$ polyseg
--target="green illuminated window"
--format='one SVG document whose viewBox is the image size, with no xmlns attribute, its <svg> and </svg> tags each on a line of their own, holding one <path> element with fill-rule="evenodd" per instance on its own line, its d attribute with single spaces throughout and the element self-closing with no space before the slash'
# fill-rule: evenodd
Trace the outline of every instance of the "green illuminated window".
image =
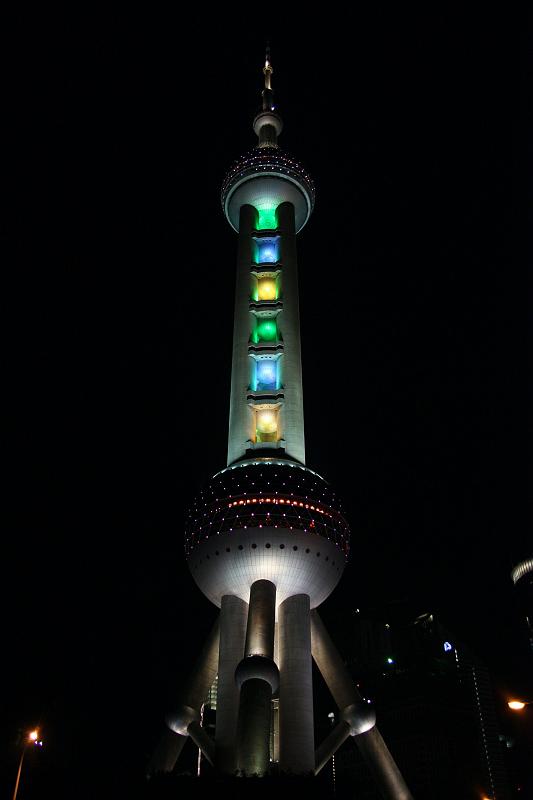
<svg viewBox="0 0 533 800">
<path fill-rule="evenodd" d="M 278 338 L 278 332 L 276 318 L 259 318 L 257 320 L 255 328 L 252 333 L 252 340 L 254 343 L 265 342 L 275 342 Z"/>
<path fill-rule="evenodd" d="M 277 228 L 277 221 L 276 208 L 271 206 L 270 208 L 258 209 L 258 215 L 257 230 L 273 230 Z"/>
</svg>

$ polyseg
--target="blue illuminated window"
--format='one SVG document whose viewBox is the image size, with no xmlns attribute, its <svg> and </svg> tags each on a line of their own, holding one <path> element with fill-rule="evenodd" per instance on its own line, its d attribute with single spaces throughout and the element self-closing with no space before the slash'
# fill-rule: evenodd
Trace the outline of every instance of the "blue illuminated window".
<svg viewBox="0 0 533 800">
<path fill-rule="evenodd" d="M 256 362 L 256 383 L 257 391 L 268 391 L 277 389 L 277 364 L 275 359 L 261 359 Z"/>
<path fill-rule="evenodd" d="M 275 263 L 279 261 L 279 241 L 280 237 L 259 237 L 254 239 L 255 245 L 255 250 L 254 259 L 256 264 Z"/>
</svg>

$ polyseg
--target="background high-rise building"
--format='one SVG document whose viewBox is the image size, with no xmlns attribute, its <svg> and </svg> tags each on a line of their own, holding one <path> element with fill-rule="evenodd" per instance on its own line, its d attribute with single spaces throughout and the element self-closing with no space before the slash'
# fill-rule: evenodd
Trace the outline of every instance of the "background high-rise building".
<svg viewBox="0 0 533 800">
<path fill-rule="evenodd" d="M 518 609 L 524 624 L 524 632 L 527 637 L 527 643 L 532 659 L 533 657 L 533 557 L 529 557 L 518 561 L 512 569 L 511 576 L 516 592 Z"/>
<path fill-rule="evenodd" d="M 451 797 L 463 800 L 486 797 L 504 800 L 511 797 L 505 760 L 506 748 L 491 678 L 485 664 L 431 613 L 419 613 L 407 604 L 394 604 L 372 609 L 356 609 L 353 614 L 354 639 L 350 665 L 352 674 L 363 692 L 374 699 L 381 724 L 392 751 L 415 796 L 421 800 L 444 800 Z M 361 797 L 375 797 L 370 776 L 355 750 L 348 743 L 337 755 L 337 782 L 341 791 L 357 787 Z"/>
</svg>

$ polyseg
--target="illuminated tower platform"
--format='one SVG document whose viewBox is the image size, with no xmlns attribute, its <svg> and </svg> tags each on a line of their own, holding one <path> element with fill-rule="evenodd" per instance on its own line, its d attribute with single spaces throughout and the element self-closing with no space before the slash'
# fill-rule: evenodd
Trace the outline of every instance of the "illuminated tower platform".
<svg viewBox="0 0 533 800">
<path fill-rule="evenodd" d="M 316 611 L 338 584 L 349 555 L 350 533 L 340 502 L 327 482 L 305 464 L 305 451 L 296 239 L 311 216 L 316 198 L 312 180 L 300 164 L 280 149 L 278 142 L 283 126 L 271 88 L 272 67 L 267 53 L 261 107 L 252 124 L 258 139 L 256 147 L 236 162 L 225 177 L 221 196 L 223 212 L 238 237 L 228 451 L 227 466 L 214 476 L 192 506 L 186 524 L 185 547 L 188 566 L 199 588 L 221 612 L 188 686 L 182 690 L 180 705 L 166 718 L 169 732 L 153 758 L 152 770 L 171 770 L 188 735 L 220 775 L 267 776 L 274 760 L 281 774 L 316 776 L 346 738 L 353 735 L 384 797 L 406 800 L 411 796 L 376 726 L 373 707 L 360 696 Z M 312 658 L 319 669 L 339 709 L 339 723 L 317 748 L 314 741 Z M 217 677 L 216 726 L 214 741 L 200 725 L 200 708 Z"/>
</svg>

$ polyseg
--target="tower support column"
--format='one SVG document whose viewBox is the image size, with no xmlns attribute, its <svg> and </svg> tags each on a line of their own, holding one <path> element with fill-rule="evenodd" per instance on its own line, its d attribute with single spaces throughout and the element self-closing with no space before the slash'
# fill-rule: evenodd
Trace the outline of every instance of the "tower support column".
<svg viewBox="0 0 533 800">
<path fill-rule="evenodd" d="M 387 800 L 413 800 L 413 796 L 409 790 L 393 758 L 376 726 L 355 738 L 355 743 L 371 771 L 383 797 Z"/>
<path fill-rule="evenodd" d="M 244 456 L 252 433 L 250 425 L 250 414 L 247 402 L 247 393 L 250 376 L 248 348 L 250 333 L 250 314 L 249 307 L 251 287 L 252 243 L 252 235 L 255 229 L 258 214 L 255 208 L 250 205 L 243 205 L 240 210 L 240 221 L 238 247 L 233 341 L 228 448 L 227 464 L 231 464 Z"/>
<path fill-rule="evenodd" d="M 283 310 L 280 315 L 280 324 L 284 342 L 283 359 L 283 379 L 285 390 L 283 413 L 282 434 L 286 442 L 285 447 L 287 456 L 305 464 L 305 444 L 302 377 L 298 277 L 294 206 L 289 202 L 282 202 L 277 209 L 278 230 L 281 240 L 282 289 Z"/>
<path fill-rule="evenodd" d="M 267 773 L 269 765 L 271 706 L 272 693 L 277 690 L 279 683 L 279 674 L 273 659 L 274 646 L 276 586 L 268 580 L 258 580 L 251 585 L 246 636 L 245 655 L 236 670 L 235 677 L 240 693 L 239 711 L 237 729 L 237 767 L 240 773 L 245 776 L 256 775 L 261 776 Z"/>
<path fill-rule="evenodd" d="M 315 768 L 313 698 L 310 617 L 310 597 L 304 593 L 286 599 L 279 607 L 279 646 L 280 692 L 279 714 L 280 726 L 280 767 L 282 771 L 301 775 L 313 773 Z"/>
<path fill-rule="evenodd" d="M 248 608 L 247 604 L 237 596 L 225 595 L 221 601 L 220 624 L 220 637 L 215 742 L 216 742 L 216 766 L 219 771 L 226 774 L 233 774 L 237 768 L 235 744 L 239 701 L 239 692 L 235 680 L 235 671 L 244 654 Z"/>
</svg>

